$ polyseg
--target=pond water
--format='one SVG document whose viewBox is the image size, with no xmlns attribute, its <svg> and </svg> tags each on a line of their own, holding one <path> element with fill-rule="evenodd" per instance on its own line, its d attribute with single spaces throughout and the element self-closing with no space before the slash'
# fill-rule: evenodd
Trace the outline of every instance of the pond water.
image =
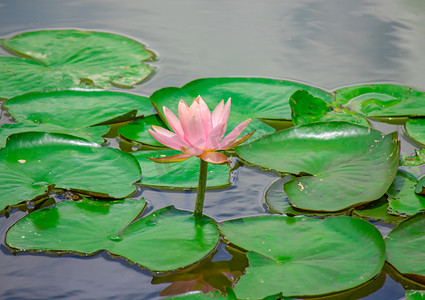
<svg viewBox="0 0 425 300">
<path fill-rule="evenodd" d="M 407 85 L 419 89 L 425 89 L 425 2 L 420 0 L 361 0 L 357 1 L 343 0 L 256 1 L 250 0 L 217 1 L 193 0 L 176 1 L 170 0 L 129 0 L 125 1 L 99 0 L 56 1 L 50 0 L 0 0 L 0 37 L 7 38 L 21 32 L 40 29 L 72 28 L 112 32 L 128 36 L 143 43 L 157 54 L 158 59 L 151 64 L 157 67 L 155 74 L 130 92 L 148 96 L 158 89 L 169 86 L 181 86 L 197 78 L 233 76 L 266 77 L 294 80 L 330 90 L 349 84 L 387 82 Z M 90 257 L 67 255 L 60 257 L 43 254 L 19 254 L 15 256 L 3 245 L 6 229 L 23 216 L 22 212 L 14 211 L 9 218 L 0 217 L 0 299 L 160 299 L 159 293 L 169 286 L 163 276 L 156 276 L 145 270 L 102 252 Z M 270 213 L 264 202 L 264 193 L 273 181 L 279 178 L 278 174 L 244 166 L 235 171 L 232 188 L 206 192 L 205 213 L 219 221 L 246 216 Z M 376 280 L 361 289 L 339 296 L 334 299 L 403 299 L 405 293 L 402 285 L 383 272 Z M 140 189 L 135 197 L 144 197 L 149 203 L 148 212 L 172 204 L 181 209 L 193 209 L 196 193 Z M 213 261 L 229 260 L 233 255 L 221 244 Z M 384 124 L 374 124 L 378 129 L 388 132 L 403 128 Z M 411 153 L 415 147 L 405 142 L 402 146 L 402 152 Z M 378 228 L 385 234 L 391 228 L 377 223 Z M 1 117 L 0 124 L 11 122 L 5 115 Z M 0 49 L 0 56 L 10 54 Z"/>
</svg>

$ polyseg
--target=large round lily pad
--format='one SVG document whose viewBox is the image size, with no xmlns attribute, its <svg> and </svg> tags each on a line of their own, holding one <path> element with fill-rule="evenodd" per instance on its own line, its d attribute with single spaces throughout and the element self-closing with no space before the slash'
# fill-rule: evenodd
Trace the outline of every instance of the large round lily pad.
<svg viewBox="0 0 425 300">
<path fill-rule="evenodd" d="M 147 66 L 142 62 L 151 60 L 155 57 L 153 53 L 145 49 L 143 44 L 129 38 L 111 33 L 101 32 L 70 30 L 43 30 L 19 34 L 9 39 L 0 40 L 2 44 L 7 50 L 27 58 L 9 57 L 0 57 L 0 98 L 10 98 L 31 91 L 39 91 L 55 89 L 64 89 L 76 87 L 109 88 L 112 84 L 125 87 L 130 87 L 146 78 L 152 72 L 153 67 Z"/>
<path fill-rule="evenodd" d="M 389 233 L 385 240 L 387 249 L 387 261 L 397 269 L 401 273 L 405 276 L 422 284 L 425 284 L 425 213 L 421 212 L 401 223 Z"/>
<path fill-rule="evenodd" d="M 365 85 L 358 85 L 341 88 L 334 91 L 335 95 L 335 106 L 343 105 L 345 109 L 363 115 L 371 117 L 390 116 L 425 116 L 425 93 L 420 91 L 415 90 L 405 86 L 390 84 L 369 84 Z"/>
<path fill-rule="evenodd" d="M 287 173 L 298 174 L 310 174 L 306 176 L 298 177 L 284 184 L 284 190 L 290 200 L 292 205 L 298 208 L 317 211 L 336 211 L 378 199 L 384 194 L 392 182 L 396 174 L 399 160 L 399 144 L 396 133 L 385 135 L 379 131 L 362 126 L 345 122 L 316 122 L 295 127 L 277 132 L 246 145 L 236 148 L 237 154 L 243 159 L 253 164 Z"/>
<path fill-rule="evenodd" d="M 141 171 L 138 162 L 131 154 L 122 152 L 116 149 L 102 147 L 94 143 L 68 135 L 33 132 L 14 134 L 8 139 L 6 147 L 0 150 L 0 207 L 16 204 L 24 200 L 30 200 L 46 193 L 47 186 L 54 185 L 58 188 L 71 189 L 79 191 L 83 191 L 104 197 L 123 198 L 134 192 L 137 188 L 132 184 L 141 178 Z"/>
<path fill-rule="evenodd" d="M 101 124 L 127 121 L 141 115 L 149 115 L 154 113 L 154 109 L 148 98 L 132 94 L 126 93 L 106 91 L 95 91 L 67 90 L 65 91 L 43 92 L 29 93 L 10 99 L 3 105 L 17 122 L 32 124 L 40 124 L 47 123 L 70 128 L 82 128 L 94 125 Z"/>
<path fill-rule="evenodd" d="M 167 127 L 161 119 L 157 114 L 155 114 L 135 120 L 132 122 L 118 129 L 118 133 L 123 137 L 128 140 L 135 141 L 140 143 L 163 148 L 165 146 L 152 137 L 148 130 L 152 129 L 152 125 L 154 125 L 165 128 Z"/>
<path fill-rule="evenodd" d="M 235 286 L 235 292 L 238 298 L 247 299 L 259 299 L 266 296 L 280 293 L 284 296 L 310 296 L 335 292 L 351 288 L 366 282 L 379 273 L 385 263 L 385 244 L 379 231 L 372 225 L 365 221 L 348 217 L 329 217 L 325 219 L 316 219 L 308 217 L 292 217 L 272 215 L 238 219 L 224 222 L 219 228 L 228 241 L 248 251 L 249 266 L 246 271 Z"/>
<path fill-rule="evenodd" d="M 149 160 L 148 157 L 154 158 L 165 157 L 176 155 L 183 152 L 175 150 L 161 150 L 157 151 L 140 151 L 132 153 L 137 159 L 143 171 L 143 175 L 140 183 L 144 185 L 158 187 L 173 189 L 190 189 L 197 188 L 199 179 L 200 161 L 199 157 L 192 157 L 181 162 L 171 163 L 159 163 Z M 230 174 L 230 168 L 226 165 L 208 164 L 207 184 L 207 188 L 220 188 L 230 186 L 229 178 Z"/>
<path fill-rule="evenodd" d="M 106 250 L 114 254 L 123 256 L 132 261 L 153 270 L 160 271 L 171 270 L 189 265 L 203 258 L 214 249 L 219 239 L 219 232 L 213 220 L 207 217 L 195 219 L 191 212 L 177 210 L 172 207 L 167 207 L 131 223 L 145 205 L 144 201 L 131 199 L 109 202 L 84 199 L 76 202 L 72 201 L 61 202 L 55 206 L 31 213 L 12 226 L 7 233 L 6 242 L 10 247 L 20 249 L 74 251 L 82 253 L 91 254 L 101 250 Z"/>
<path fill-rule="evenodd" d="M 249 118 L 254 118 L 245 130 L 245 134 L 252 131 L 257 130 L 252 139 L 258 138 L 267 133 L 274 132 L 272 128 L 255 119 L 280 119 L 291 120 L 291 110 L 289 104 L 289 99 L 292 94 L 299 89 L 303 89 L 315 96 L 325 100 L 330 103 L 333 99 L 332 95 L 318 88 L 295 82 L 281 80 L 262 78 L 233 78 L 226 77 L 222 78 L 206 78 L 193 81 L 180 88 L 170 87 L 159 90 L 152 94 L 150 98 L 162 119 L 166 121 L 163 115 L 162 108 L 164 105 L 177 114 L 178 103 L 181 98 L 189 104 L 199 95 L 205 100 L 211 111 L 222 100 L 226 101 L 231 97 L 232 104 L 228 124 L 228 130 L 233 128 L 241 122 Z"/>
</svg>

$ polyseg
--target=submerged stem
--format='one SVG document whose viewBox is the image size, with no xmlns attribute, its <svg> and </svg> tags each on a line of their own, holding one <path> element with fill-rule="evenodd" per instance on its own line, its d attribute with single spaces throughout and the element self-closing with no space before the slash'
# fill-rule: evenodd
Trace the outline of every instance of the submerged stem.
<svg viewBox="0 0 425 300">
<path fill-rule="evenodd" d="M 200 218 L 203 214 L 203 209 L 205 194 L 207 177 L 208 163 L 205 161 L 201 159 L 200 167 L 199 180 L 198 184 L 196 201 L 195 206 L 194 214 L 195 218 Z"/>
</svg>

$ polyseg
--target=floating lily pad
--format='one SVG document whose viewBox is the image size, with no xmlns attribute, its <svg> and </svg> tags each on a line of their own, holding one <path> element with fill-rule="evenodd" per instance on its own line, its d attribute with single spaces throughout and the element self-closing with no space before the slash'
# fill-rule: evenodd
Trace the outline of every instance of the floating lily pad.
<svg viewBox="0 0 425 300">
<path fill-rule="evenodd" d="M 274 130 L 262 122 L 254 119 L 281 119 L 291 120 L 291 110 L 289 104 L 289 98 L 296 91 L 300 89 L 304 89 L 313 95 L 321 98 L 330 103 L 333 99 L 332 95 L 320 89 L 295 82 L 262 78 L 224 78 L 206 78 L 193 81 L 180 88 L 171 87 L 159 90 L 152 94 L 150 98 L 162 119 L 166 121 L 163 115 L 162 107 L 166 106 L 176 113 L 180 98 L 184 100 L 189 104 L 199 95 L 205 100 L 211 110 L 223 99 L 226 101 L 231 97 L 232 105 L 228 125 L 228 130 L 232 129 L 241 122 L 249 118 L 254 118 L 242 134 L 251 132 L 257 130 L 252 139 L 258 138 L 265 134 L 273 132 Z"/>
<path fill-rule="evenodd" d="M 199 157 L 192 157 L 182 162 L 170 163 L 157 163 L 150 160 L 146 157 L 152 157 L 156 158 L 160 157 L 177 155 L 181 153 L 181 151 L 173 150 L 161 150 L 157 151 L 140 151 L 131 153 L 137 158 L 143 171 L 143 175 L 141 181 L 143 185 L 174 189 L 193 188 L 197 188 L 199 179 L 200 161 Z M 220 188 L 230 186 L 229 180 L 230 172 L 230 168 L 226 165 L 208 164 L 207 188 Z"/>
<path fill-rule="evenodd" d="M 126 139 L 149 145 L 160 147 L 165 147 L 165 146 L 152 137 L 148 130 L 152 129 L 152 125 L 159 126 L 165 128 L 167 127 L 158 115 L 153 115 L 138 119 L 118 129 L 118 133 Z"/>
<path fill-rule="evenodd" d="M 145 49 L 143 44 L 129 38 L 111 33 L 73 30 L 43 30 L 19 34 L 9 39 L 0 40 L 4 47 L 10 51 L 27 58 L 9 57 L 0 57 L 0 98 L 9 98 L 32 91 L 39 91 L 57 89 L 65 89 L 77 87 L 90 88 L 109 88 L 112 84 L 125 87 L 131 87 L 146 78 L 153 71 L 153 67 L 147 66 L 142 62 L 151 60 L 155 57 L 153 53 Z"/>
<path fill-rule="evenodd" d="M 387 192 L 389 205 L 388 204 L 388 209 L 391 214 L 399 215 L 404 217 L 413 215 L 421 211 L 425 211 L 425 197 L 415 193 L 415 190 L 418 184 L 418 181 L 415 176 L 406 172 L 399 171 L 393 182 L 389 188 Z"/>
<path fill-rule="evenodd" d="M 297 215 L 323 216 L 332 215 L 343 215 L 347 213 L 345 211 L 338 213 L 327 213 L 311 212 L 304 210 L 297 210 L 293 208 L 291 204 L 289 199 L 285 193 L 283 187 L 285 183 L 296 178 L 292 175 L 288 175 L 284 177 L 273 182 L 271 186 L 267 190 L 265 195 L 266 203 L 269 207 L 271 211 L 278 213 L 292 216 Z"/>
<path fill-rule="evenodd" d="M 425 116 L 425 93 L 420 91 L 415 90 L 405 86 L 389 84 L 369 84 L 361 85 L 351 86 L 335 90 L 335 106 L 343 105 L 345 109 L 363 115 L 370 117 L 391 116 Z"/>
<path fill-rule="evenodd" d="M 329 217 L 325 219 L 318 219 L 306 217 L 293 217 L 271 215 L 238 219 L 224 222 L 219 228 L 228 241 L 248 251 L 249 267 L 234 288 L 237 297 L 244 299 L 257 299 L 280 293 L 287 297 L 317 295 L 335 292 L 351 288 L 368 281 L 381 271 L 385 261 L 385 245 L 381 235 L 375 227 L 366 221 L 349 217 Z"/>
<path fill-rule="evenodd" d="M 425 291 L 423 290 L 407 290 L 406 293 L 406 300 L 420 300 L 425 299 Z"/>
<path fill-rule="evenodd" d="M 64 201 L 51 208 L 39 210 L 28 215 L 11 227 L 7 233 L 6 242 L 12 248 L 31 250 L 48 250 L 71 251 L 90 254 L 103 250 L 122 256 L 136 263 L 156 271 L 172 270 L 192 264 L 201 259 L 214 249 L 219 239 L 219 232 L 213 220 L 207 217 L 195 219 L 190 212 L 177 210 L 172 207 L 167 207 L 129 224 L 141 211 L 145 204 L 143 200 L 128 199 L 124 201 L 104 202 L 83 199 L 77 202 L 71 201 Z"/>
<path fill-rule="evenodd" d="M 106 91 L 85 91 L 68 90 L 64 91 L 42 92 L 27 93 L 27 94 L 10 99 L 3 105 L 17 122 L 29 124 L 40 124 L 47 123 L 70 128 L 82 128 L 94 125 L 127 121 L 141 115 L 149 115 L 154 113 L 154 109 L 148 98 L 132 94 Z"/>
<path fill-rule="evenodd" d="M 347 113 L 341 109 L 332 107 L 329 103 L 318 97 L 315 97 L 306 91 L 304 90 L 300 90 L 291 95 L 289 102 L 292 110 L 291 114 L 293 123 L 296 125 L 304 124 L 321 121 L 344 121 L 359 124 L 364 126 L 368 126 L 370 125 L 364 117 Z"/>
<path fill-rule="evenodd" d="M 389 233 L 385 240 L 387 249 L 387 261 L 406 277 L 425 285 L 425 213 L 421 212 L 401 223 Z"/>
<path fill-rule="evenodd" d="M 407 218 L 394 215 L 389 215 L 388 202 L 385 196 L 379 199 L 368 204 L 365 207 L 353 209 L 353 213 L 354 215 L 367 219 L 378 221 L 382 221 L 386 223 L 397 224 L 405 220 Z"/>
<path fill-rule="evenodd" d="M 423 146 L 425 145 L 425 119 L 419 118 L 409 118 L 406 123 L 405 125 L 405 129 L 408 135 Z"/>
<path fill-rule="evenodd" d="M 68 135 L 32 132 L 14 134 L 8 139 L 6 147 L 0 150 L 0 207 L 16 204 L 24 200 L 29 200 L 45 194 L 48 187 L 53 184 L 56 188 L 71 189 L 105 197 L 122 198 L 134 192 L 137 188 L 132 184 L 141 178 L 141 171 L 136 159 L 131 154 L 122 152 L 116 149 L 102 147 L 94 143 Z"/>
<path fill-rule="evenodd" d="M 24 124 L 18 123 L 20 124 L 5 124 L 0 127 L 0 148 L 4 148 L 6 144 L 6 140 L 10 135 L 23 132 L 40 132 L 59 133 L 71 135 L 81 138 L 94 143 L 101 144 L 105 141 L 102 136 L 106 134 L 109 130 L 111 126 L 100 126 L 90 127 L 79 129 L 66 128 L 64 127 L 45 123 L 37 125 L 30 125 Z"/>
<path fill-rule="evenodd" d="M 425 164 L 425 149 L 420 149 L 419 151 L 415 149 L 415 154 L 411 156 L 407 156 L 401 157 L 400 162 L 401 165 L 404 166 L 419 166 L 423 164 Z"/>
<path fill-rule="evenodd" d="M 228 289 L 228 293 L 227 296 L 223 296 L 218 292 L 211 292 L 207 294 L 202 293 L 204 292 L 198 291 L 194 291 L 179 295 L 178 295 L 171 297 L 166 298 L 164 299 L 171 300 L 201 300 L 205 299 L 207 300 L 212 299 L 233 300 L 237 300 L 237 299 L 234 293 L 231 289 Z"/>
<path fill-rule="evenodd" d="M 237 154 L 243 159 L 253 164 L 287 173 L 298 174 L 310 174 L 310 176 L 298 177 L 284 184 L 284 190 L 294 207 L 307 210 L 320 211 L 337 211 L 378 199 L 385 193 L 396 175 L 399 157 L 399 144 L 396 133 L 385 135 L 379 131 L 362 126 L 345 122 L 316 122 L 295 127 L 277 132 L 246 145 L 236 148 Z"/>
</svg>

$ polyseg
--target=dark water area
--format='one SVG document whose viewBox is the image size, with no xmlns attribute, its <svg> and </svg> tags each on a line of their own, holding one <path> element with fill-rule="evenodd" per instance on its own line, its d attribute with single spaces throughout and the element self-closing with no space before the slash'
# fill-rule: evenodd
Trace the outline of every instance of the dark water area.
<svg viewBox="0 0 425 300">
<path fill-rule="evenodd" d="M 150 64 L 157 67 L 155 74 L 143 83 L 128 91 L 146 96 L 163 87 L 183 85 L 198 78 L 234 76 L 279 78 L 298 81 L 329 90 L 352 84 L 386 82 L 406 85 L 418 89 L 425 89 L 425 2 L 421 0 L 338 0 L 262 1 L 244 0 L 224 1 L 186 0 L 182 1 L 164 0 L 129 0 L 125 1 L 97 0 L 58 1 L 52 0 L 0 0 L 0 38 L 7 38 L 21 32 L 43 29 L 77 29 L 105 31 L 124 35 L 139 41 L 156 54 L 158 58 Z M 16 210 L 8 218 L 0 217 L 0 299 L 160 299 L 159 293 L 171 284 L 152 279 L 157 275 L 103 252 L 87 257 L 65 254 L 60 257 L 43 253 L 20 253 L 15 256 L 4 244 L 6 230 L 26 214 Z M 270 213 L 264 202 L 264 194 L 270 184 L 280 175 L 245 166 L 234 171 L 231 188 L 206 192 L 205 213 L 219 221 L 235 218 Z M 374 282 L 361 289 L 336 297 L 327 296 L 320 299 L 345 299 L 396 300 L 404 298 L 405 292 L 402 284 L 383 272 Z M 192 210 L 196 196 L 194 192 L 161 191 L 154 189 L 140 189 L 136 197 L 144 197 L 149 203 L 147 213 L 172 204 L 181 209 Z M 230 260 L 233 254 L 221 244 L 212 261 Z M 402 139 L 404 135 L 402 126 L 374 123 L 374 127 L 387 133 L 397 129 Z M 411 154 L 416 146 L 403 139 L 402 153 Z M 391 228 L 382 224 L 375 224 L 385 236 Z M 11 122 L 6 113 L 1 113 L 0 124 Z M 12 55 L 0 48 L 0 56 Z"/>
</svg>

